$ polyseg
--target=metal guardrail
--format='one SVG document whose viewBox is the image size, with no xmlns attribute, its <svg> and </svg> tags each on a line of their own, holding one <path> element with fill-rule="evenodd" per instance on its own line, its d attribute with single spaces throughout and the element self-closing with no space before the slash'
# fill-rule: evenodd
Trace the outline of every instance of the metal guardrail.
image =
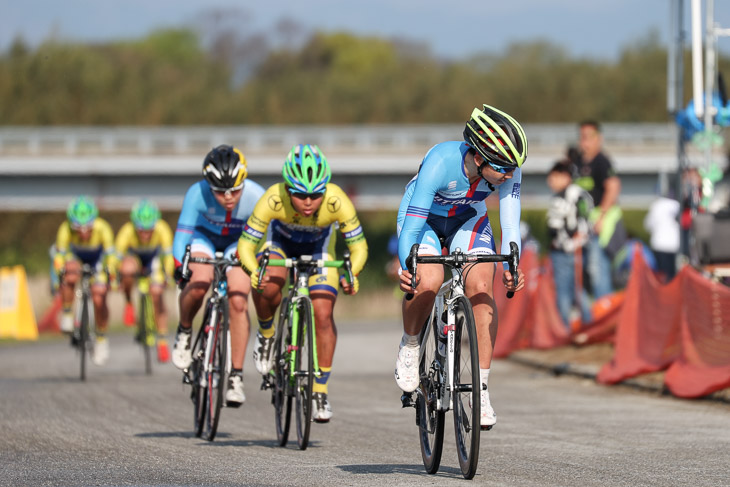
<svg viewBox="0 0 730 487">
<path fill-rule="evenodd" d="M 240 146 L 246 152 L 287 151 L 292 145 L 304 142 L 319 144 L 329 152 L 343 150 L 355 150 L 364 152 L 397 151 L 427 148 L 441 141 L 459 139 L 463 128 L 461 124 L 433 125 L 303 126 L 196 126 L 165 127 L 0 127 L 0 156 L 19 155 L 37 156 L 58 155 L 183 155 L 206 153 L 211 147 L 224 143 Z M 604 143 L 610 147 L 674 146 L 678 132 L 674 123 L 659 124 L 603 124 Z M 531 147 L 549 146 L 564 146 L 577 140 L 577 128 L 575 124 L 526 124 L 525 129 Z"/>
</svg>

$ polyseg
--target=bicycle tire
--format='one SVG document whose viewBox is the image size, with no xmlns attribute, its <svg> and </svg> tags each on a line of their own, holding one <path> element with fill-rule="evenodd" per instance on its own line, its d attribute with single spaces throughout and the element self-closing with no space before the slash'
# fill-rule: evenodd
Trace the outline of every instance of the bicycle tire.
<svg viewBox="0 0 730 487">
<path fill-rule="evenodd" d="M 440 366 L 437 360 L 438 332 L 437 327 L 438 319 L 433 312 L 431 317 L 425 323 L 419 337 L 422 354 L 419 363 L 420 384 L 417 392 L 416 411 L 419 430 L 419 439 L 424 467 L 429 474 L 434 474 L 439 470 L 443 449 L 443 441 L 445 425 L 445 412 L 437 408 L 437 397 L 441 386 L 439 382 L 444 377 L 439 375 L 438 369 Z"/>
<path fill-rule="evenodd" d="M 84 296 L 82 300 L 82 305 L 81 318 L 79 332 L 79 339 L 77 344 L 80 355 L 80 381 L 86 381 L 87 357 L 89 350 L 90 331 L 89 326 L 89 300 L 88 296 Z"/>
<path fill-rule="evenodd" d="M 152 364 L 151 349 L 148 338 L 149 331 L 148 320 L 149 318 L 147 314 L 150 312 L 150 309 L 148 300 L 149 296 L 142 294 L 140 297 L 140 306 L 138 324 L 138 337 L 143 350 L 145 363 L 145 374 L 150 375 L 152 374 Z"/>
<path fill-rule="evenodd" d="M 453 416 L 457 451 L 460 467 L 464 478 L 469 479 L 473 478 L 477 470 L 480 441 L 480 384 L 478 347 L 475 323 L 471 304 L 465 296 L 459 296 L 455 303 L 456 325 L 455 329 L 454 380 L 455 387 Z"/>
<path fill-rule="evenodd" d="M 312 392 L 314 379 L 313 362 L 313 326 L 312 305 L 310 299 L 302 299 L 298 302 L 299 310 L 299 324 L 297 332 L 297 348 L 295 358 L 295 393 L 297 417 L 297 441 L 299 449 L 305 450 L 308 445 L 311 426 L 312 408 Z"/>
<path fill-rule="evenodd" d="M 226 368 L 227 358 L 227 343 L 228 305 L 225 299 L 220 304 L 217 322 L 213 325 L 215 329 L 213 336 L 214 341 L 209 359 L 209 366 L 206 374 L 205 417 L 202 438 L 208 441 L 213 441 L 217 431 L 223 399 L 223 392 L 227 386 Z"/>
<path fill-rule="evenodd" d="M 201 384 L 202 380 L 203 362 L 207 339 L 207 335 L 204 331 L 204 327 L 201 326 L 197 338 L 193 347 L 193 352 L 191 365 L 189 371 L 191 386 L 191 398 L 194 405 L 194 432 L 196 437 L 202 436 L 205 412 L 205 389 Z"/>
<path fill-rule="evenodd" d="M 272 390 L 272 400 L 275 410 L 275 419 L 278 445 L 283 447 L 287 444 L 291 421 L 292 394 L 289 386 L 290 374 L 290 366 L 288 348 L 291 341 L 289 322 L 289 300 L 286 296 L 280 304 L 279 317 L 276 330 L 275 345 L 275 356 L 273 372 L 274 376 L 274 386 Z"/>
</svg>

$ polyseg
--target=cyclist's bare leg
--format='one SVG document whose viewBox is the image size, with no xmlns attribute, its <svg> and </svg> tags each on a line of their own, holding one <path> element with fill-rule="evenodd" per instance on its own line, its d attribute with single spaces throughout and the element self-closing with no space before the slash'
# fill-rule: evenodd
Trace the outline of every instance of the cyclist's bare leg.
<svg viewBox="0 0 730 487">
<path fill-rule="evenodd" d="M 485 369 L 490 368 L 494 344 L 497 336 L 498 316 L 496 305 L 493 295 L 493 281 L 496 267 L 494 263 L 479 263 L 466 271 L 465 293 L 469 298 L 472 305 L 477 334 L 480 368 Z"/>
<path fill-rule="evenodd" d="M 66 310 L 72 307 L 75 295 L 74 294 L 75 287 L 79 280 L 80 276 L 80 266 L 77 261 L 71 260 L 66 263 L 65 268 L 64 276 L 60 286 L 60 290 L 63 306 Z"/>
<path fill-rule="evenodd" d="M 283 267 L 277 267 L 271 266 L 266 269 L 266 274 L 262 287 L 259 291 L 255 291 L 252 295 L 257 315 L 259 318 L 266 319 L 274 316 L 282 298 L 282 288 L 286 280 L 288 270 Z"/>
<path fill-rule="evenodd" d="M 402 306 L 404 328 L 404 332 L 409 335 L 418 335 L 432 310 L 435 298 L 443 282 L 444 276 L 443 265 L 438 265 L 420 264 L 417 269 L 417 283 L 416 292 L 411 300 L 403 299 Z"/>
<path fill-rule="evenodd" d="M 155 312 L 157 332 L 161 337 L 168 334 L 168 319 L 166 307 L 164 299 L 164 285 L 156 284 L 150 286 L 150 294 Z"/>
<path fill-rule="evenodd" d="M 336 346 L 337 336 L 337 331 L 333 317 L 333 310 L 336 298 L 333 293 L 325 291 L 317 291 L 311 293 L 314 310 L 318 363 L 320 367 L 331 367 Z"/>
<path fill-rule="evenodd" d="M 230 328 L 231 340 L 231 361 L 233 369 L 243 369 L 244 356 L 249 338 L 250 326 L 248 314 L 248 297 L 251 290 L 250 283 L 250 279 L 243 271 L 242 267 L 235 267 L 228 270 L 227 274 L 229 289 Z"/>
<path fill-rule="evenodd" d="M 191 329 L 193 319 L 201 307 L 214 276 L 214 270 L 210 265 L 191 263 L 189 267 L 192 272 L 192 274 L 189 282 L 181 292 L 179 300 L 180 323 L 184 329 Z M 197 257 L 210 258 L 208 254 L 195 252 L 191 257 Z"/>
<path fill-rule="evenodd" d="M 92 285 L 91 290 L 92 298 L 94 305 L 96 328 L 99 332 L 103 333 L 107 330 L 109 315 L 109 311 L 106 298 L 108 287 L 107 283 L 96 283 Z"/>
<path fill-rule="evenodd" d="M 131 256 L 124 256 L 120 265 L 120 285 L 124 294 L 127 303 L 131 303 L 131 294 L 135 281 L 135 277 L 138 271 L 138 264 L 137 259 Z"/>
</svg>

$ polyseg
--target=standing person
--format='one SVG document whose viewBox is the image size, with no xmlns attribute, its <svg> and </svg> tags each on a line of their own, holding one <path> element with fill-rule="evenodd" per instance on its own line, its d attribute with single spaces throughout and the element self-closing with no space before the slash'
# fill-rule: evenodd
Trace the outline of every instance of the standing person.
<svg viewBox="0 0 730 487">
<path fill-rule="evenodd" d="M 411 274 L 407 269 L 406 260 L 413 244 L 420 243 L 418 255 L 441 255 L 443 246 L 452 251 L 457 247 L 470 254 L 495 254 L 495 246 L 485 200 L 493 191 L 498 193 L 502 234 L 501 253 L 509 254 L 509 241 L 520 243 L 520 203 L 521 167 L 527 157 L 527 139 L 521 125 L 509 115 L 485 104 L 482 109 L 474 109 L 463 133 L 464 141 L 450 141 L 437 144 L 428 151 L 416 175 L 408 184 L 399 209 L 397 226 L 399 234 L 398 252 L 401 268 L 400 286 L 404 293 L 413 293 L 413 300 L 403 299 L 403 333 L 395 368 L 395 380 L 404 392 L 413 392 L 418 386 L 419 334 L 432 309 L 436 295 L 444 279 L 443 266 L 419 266 L 415 290 L 411 286 Z M 474 264 L 466 273 L 465 291 L 471 302 L 476 323 L 482 389 L 480 426 L 487 429 L 496 423 L 496 415 L 491 405 L 487 385 L 498 324 L 497 311 L 493 295 L 493 281 L 496 265 L 492 263 Z M 520 291 L 526 283 L 522 270 L 512 277 L 505 262 L 502 280 L 508 291 Z"/>
<path fill-rule="evenodd" d="M 187 245 L 191 244 L 191 257 L 213 258 L 218 250 L 230 258 L 236 251 L 236 246 L 246 221 L 264 191 L 260 185 L 247 179 L 247 163 L 242 151 L 229 145 L 220 145 L 209 152 L 203 161 L 202 172 L 204 178 L 190 187 L 185 197 L 174 238 L 173 244 L 177 281 L 181 278 L 181 262 Z M 248 298 L 250 290 L 250 280 L 239 266 L 227 270 L 228 286 L 232 368 L 226 393 L 226 401 L 229 406 L 238 407 L 245 402 L 242 368 L 249 335 Z M 191 273 L 189 281 L 180 294 L 179 301 L 180 320 L 172 353 L 172 363 L 182 370 L 191 364 L 191 335 L 193 318 L 200 308 L 214 277 L 214 271 L 211 266 L 191 263 L 189 267 Z"/>
<path fill-rule="evenodd" d="M 650 233 L 650 246 L 656 260 L 657 270 L 660 274 L 660 281 L 665 282 L 672 280 L 676 273 L 676 261 L 680 246 L 680 203 L 672 197 L 672 190 L 662 194 L 652 202 L 643 222 L 645 229 Z"/>
<path fill-rule="evenodd" d="M 71 201 L 67 209 L 67 219 L 59 227 L 53 253 L 53 265 L 56 272 L 60 277 L 60 291 L 63 309 L 61 321 L 61 331 L 68 333 L 75 333 L 74 316 L 72 310 L 75 286 L 80 281 L 82 264 L 89 264 L 95 271 L 92 281 L 91 290 L 96 328 L 96 339 L 92 355 L 93 362 L 97 365 L 104 365 L 109 357 L 109 344 L 105 335 L 108 325 L 109 312 L 107 302 L 107 295 L 109 283 L 109 274 L 113 275 L 116 268 L 116 258 L 114 252 L 114 234 L 108 222 L 98 216 L 98 208 L 92 199 L 86 196 L 80 196 Z"/>
<path fill-rule="evenodd" d="M 547 224 L 551 243 L 550 256 L 552 263 L 556 292 L 557 305 L 566 328 L 571 331 L 570 314 L 576 298 L 575 253 L 582 251 L 590 233 L 589 215 L 593 208 L 592 198 L 587 192 L 572 182 L 570 162 L 563 160 L 555 163 L 547 177 L 547 183 L 553 193 L 547 213 Z M 583 324 L 591 321 L 590 304 L 582 289 L 578 289 L 580 293 L 579 304 Z"/>
<path fill-rule="evenodd" d="M 161 218 L 161 214 L 156 204 L 150 200 L 142 199 L 135 204 L 130 213 L 130 220 L 122 226 L 116 236 L 115 247 L 120 263 L 119 275 L 121 287 L 125 297 L 124 324 L 128 326 L 135 326 L 135 313 L 131 298 L 132 289 L 139 274 L 144 271 L 148 272 L 150 277 L 150 286 L 149 290 L 154 310 L 157 329 L 157 357 L 159 362 L 164 363 L 169 360 L 169 350 L 167 342 L 168 327 L 167 322 L 167 311 L 163 297 L 167 281 L 173 277 L 174 261 L 172 254 L 173 235 L 169 225 Z"/>
<path fill-rule="evenodd" d="M 332 410 L 328 397 L 328 383 L 331 372 L 337 337 L 337 331 L 333 318 L 333 310 L 337 296 L 338 282 L 346 294 L 355 295 L 359 287 L 357 277 L 364 267 L 368 253 L 367 243 L 353 204 L 341 188 L 330 182 L 331 172 L 326 158 L 316 145 L 300 144 L 291 148 L 283 167 L 283 182 L 271 186 L 256 205 L 241 235 L 238 248 L 243 267 L 251 277 L 251 286 L 262 291 L 253 294 L 259 325 L 253 356 L 257 371 L 267 375 L 273 366 L 271 352 L 275 335 L 274 316 L 282 297 L 282 288 L 287 278 L 287 269 L 282 267 L 269 267 L 262 283 L 258 282 L 259 269 L 256 251 L 266 232 L 267 238 L 261 250 L 269 248 L 273 258 L 287 258 L 310 254 L 316 259 L 334 259 L 336 236 L 334 229 L 337 224 L 351 253 L 352 272 L 356 279 L 349 285 L 343 278 L 339 279 L 337 270 L 333 268 L 320 269 L 310 278 L 309 287 L 314 310 L 317 352 L 321 377 L 316 378 L 313 387 L 313 419 L 323 424 L 332 418 Z"/>
<path fill-rule="evenodd" d="M 602 151 L 603 138 L 600 124 L 592 119 L 579 123 L 579 146 L 580 158 L 574 162 L 574 182 L 588 192 L 593 199 L 594 209 L 590 217 L 593 227 L 593 231 L 584 249 L 584 266 L 590 281 L 593 297 L 597 299 L 612 292 L 610 249 L 618 249 L 624 242 L 610 242 L 615 233 L 618 238 L 622 233 L 616 233 L 617 225 L 625 233 L 621 224 L 622 213 L 617 203 L 621 188 L 621 183 L 609 159 Z M 625 240 L 625 236 L 618 239 Z"/>
</svg>

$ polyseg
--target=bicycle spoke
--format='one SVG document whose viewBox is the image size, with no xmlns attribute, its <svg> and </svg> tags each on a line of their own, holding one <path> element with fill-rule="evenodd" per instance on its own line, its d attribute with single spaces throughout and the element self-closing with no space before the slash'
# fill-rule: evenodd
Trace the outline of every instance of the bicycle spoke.
<svg viewBox="0 0 730 487">
<path fill-rule="evenodd" d="M 437 409 L 437 397 L 440 386 L 439 381 L 443 377 L 441 363 L 438 359 L 437 344 L 437 329 L 427 322 L 420 336 L 421 352 L 421 359 L 419 363 L 419 370 L 420 382 L 416 405 L 417 421 L 419 425 L 419 438 L 423 462 L 427 472 L 434 475 L 439 470 L 443 446 L 444 422 L 444 412 Z"/>
</svg>

